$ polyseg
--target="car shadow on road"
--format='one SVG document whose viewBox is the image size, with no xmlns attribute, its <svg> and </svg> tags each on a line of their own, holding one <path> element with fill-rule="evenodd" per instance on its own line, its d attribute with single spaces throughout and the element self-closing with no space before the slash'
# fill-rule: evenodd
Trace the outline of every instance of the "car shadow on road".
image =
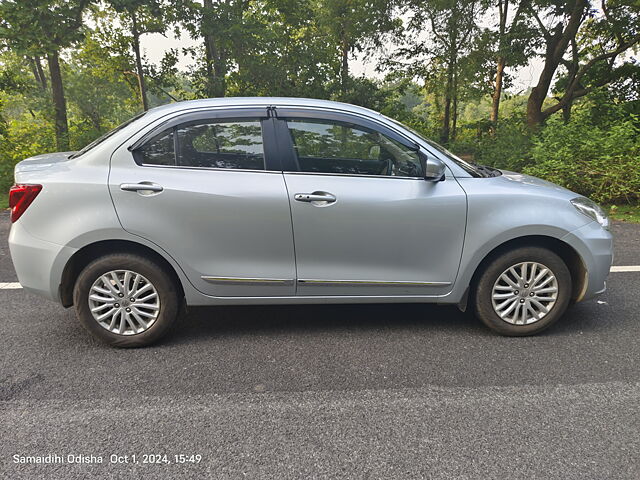
<svg viewBox="0 0 640 480">
<path fill-rule="evenodd" d="M 304 333 L 338 332 L 342 330 L 349 330 L 428 329 L 441 331 L 446 330 L 482 330 L 482 325 L 470 314 L 461 312 L 455 307 L 444 307 L 416 304 L 360 304 L 356 305 L 288 305 L 254 306 L 190 307 L 186 316 L 179 320 L 179 334 L 174 338 L 200 336 L 218 336 L 259 333 L 279 335 L 285 333 L 297 334 Z"/>
<path fill-rule="evenodd" d="M 495 335 L 468 311 L 463 313 L 454 306 L 442 306 L 419 304 L 367 304 L 347 305 L 286 305 L 256 306 L 190 307 L 187 315 L 180 319 L 176 329 L 163 344 L 191 343 L 196 339 L 205 339 L 246 335 L 277 336 L 283 335 L 328 334 L 338 335 L 344 332 L 380 333 L 392 331 L 399 332 L 404 331 L 430 335 L 491 336 Z M 593 306 L 586 308 L 581 304 L 570 309 L 558 323 L 540 334 L 545 336 L 569 335 L 579 332 L 602 328 L 597 318 L 593 318 Z"/>
</svg>

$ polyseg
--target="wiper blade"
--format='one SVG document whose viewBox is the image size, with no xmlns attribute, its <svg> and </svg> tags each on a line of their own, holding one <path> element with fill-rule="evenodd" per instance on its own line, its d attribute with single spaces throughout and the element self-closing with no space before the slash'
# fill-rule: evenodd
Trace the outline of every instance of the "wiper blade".
<svg viewBox="0 0 640 480">
<path fill-rule="evenodd" d="M 492 177 L 499 176 L 501 172 L 497 169 L 490 167 L 478 164 L 475 164 L 475 167 L 482 172 L 488 177 Z"/>
</svg>

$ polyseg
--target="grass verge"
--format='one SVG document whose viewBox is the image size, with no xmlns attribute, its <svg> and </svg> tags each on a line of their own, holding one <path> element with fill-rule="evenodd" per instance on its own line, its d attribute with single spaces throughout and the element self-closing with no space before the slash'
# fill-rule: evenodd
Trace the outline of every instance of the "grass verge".
<svg viewBox="0 0 640 480">
<path fill-rule="evenodd" d="M 633 223 L 640 223 L 640 205 L 612 205 L 607 208 L 611 219 L 621 221 Z"/>
</svg>

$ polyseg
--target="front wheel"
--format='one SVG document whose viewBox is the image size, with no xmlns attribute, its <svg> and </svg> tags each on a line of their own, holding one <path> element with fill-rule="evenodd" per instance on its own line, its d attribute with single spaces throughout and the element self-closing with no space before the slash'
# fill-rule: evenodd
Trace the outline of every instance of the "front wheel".
<svg viewBox="0 0 640 480">
<path fill-rule="evenodd" d="M 152 260 L 138 255 L 121 253 L 103 256 L 88 264 L 79 275 L 74 288 L 74 303 L 77 317 L 86 329 L 94 336 L 108 344 L 121 347 L 136 347 L 148 345 L 159 339 L 175 321 L 179 310 L 180 298 L 174 281 L 166 271 Z"/>
<path fill-rule="evenodd" d="M 535 334 L 549 327 L 563 315 L 570 301 L 572 288 L 571 275 L 566 265 L 560 257 L 551 251 L 540 247 L 522 247 L 507 252 L 494 259 L 480 276 L 474 298 L 475 314 L 490 328 L 500 334 L 510 336 L 522 336 Z"/>
</svg>

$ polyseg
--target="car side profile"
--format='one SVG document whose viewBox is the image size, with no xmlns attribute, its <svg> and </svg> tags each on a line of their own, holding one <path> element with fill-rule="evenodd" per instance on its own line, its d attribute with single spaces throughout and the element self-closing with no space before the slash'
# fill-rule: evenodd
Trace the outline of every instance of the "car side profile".
<svg viewBox="0 0 640 480">
<path fill-rule="evenodd" d="M 419 134 L 374 111 L 344 103 L 296 98 L 228 98 L 181 102 L 156 108 L 134 118 L 79 151 L 39 155 L 18 163 L 10 196 L 12 226 L 8 244 L 22 288 L 76 309 L 78 319 L 95 337 L 118 347 L 142 346 L 158 340 L 178 317 L 183 305 L 377 303 L 414 302 L 458 305 L 462 310 L 469 308 L 490 328 L 503 335 L 522 336 L 542 331 L 560 318 L 570 303 L 588 299 L 603 291 L 612 260 L 612 239 L 606 214 L 591 200 L 551 183 L 533 177 L 467 163 Z"/>
</svg>

